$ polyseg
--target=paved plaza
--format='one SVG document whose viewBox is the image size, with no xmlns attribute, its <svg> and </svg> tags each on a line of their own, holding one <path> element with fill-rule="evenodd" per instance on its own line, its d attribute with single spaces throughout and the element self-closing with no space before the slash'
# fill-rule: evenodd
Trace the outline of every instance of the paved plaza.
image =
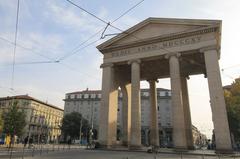
<svg viewBox="0 0 240 159">
<path fill-rule="evenodd" d="M 113 150 L 93 150 L 82 148 L 73 147 L 69 149 L 68 148 L 62 149 L 56 149 L 54 150 L 45 148 L 41 151 L 39 150 L 35 150 L 33 155 L 31 149 L 29 149 L 25 151 L 24 158 L 29 159 L 33 158 L 34 159 L 68 159 L 171 159 L 169 158 L 176 159 L 186 158 L 201 159 L 217 159 L 221 158 L 228 159 L 233 158 L 240 159 L 240 155 L 239 154 L 235 154 L 235 156 L 229 155 L 225 156 L 221 155 L 216 155 L 211 151 L 194 151 L 186 153 L 179 153 L 169 150 L 160 150 L 160 153 L 148 153 L 145 151 L 135 152 L 137 151 L 131 151 L 117 150 L 119 151 Z M 22 158 L 22 150 L 20 149 L 15 149 L 13 152 L 12 158 Z M 2 159 L 6 159 L 10 158 L 8 152 L 1 149 L 0 154 L 0 158 Z"/>
</svg>

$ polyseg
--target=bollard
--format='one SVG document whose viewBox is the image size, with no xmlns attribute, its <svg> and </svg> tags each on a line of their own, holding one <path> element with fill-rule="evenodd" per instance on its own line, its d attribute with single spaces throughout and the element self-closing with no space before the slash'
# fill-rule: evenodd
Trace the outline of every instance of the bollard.
<svg viewBox="0 0 240 159">
<path fill-rule="evenodd" d="M 40 145 L 40 157 L 42 154 L 42 145 Z"/>
<path fill-rule="evenodd" d="M 10 154 L 9 158 L 11 159 L 12 157 L 13 146 L 11 147 L 10 148 Z"/>
<path fill-rule="evenodd" d="M 35 146 L 33 146 L 32 151 L 32 157 L 34 157 Z"/>
<path fill-rule="evenodd" d="M 202 154 L 202 159 L 204 159 L 204 154 Z"/>
<path fill-rule="evenodd" d="M 23 147 L 22 158 L 23 159 L 24 159 L 24 151 L 25 147 Z"/>
<path fill-rule="evenodd" d="M 183 155 L 182 157 L 182 152 L 179 154 L 181 155 L 181 159 L 182 159 Z"/>
</svg>

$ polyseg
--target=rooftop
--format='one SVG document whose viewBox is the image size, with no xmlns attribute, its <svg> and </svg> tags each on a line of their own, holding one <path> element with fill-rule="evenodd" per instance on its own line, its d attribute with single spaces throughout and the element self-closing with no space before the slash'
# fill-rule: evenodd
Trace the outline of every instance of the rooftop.
<svg viewBox="0 0 240 159">
<path fill-rule="evenodd" d="M 18 95 L 16 96 L 10 96 L 4 97 L 0 97 L 0 101 L 6 100 L 19 99 L 31 100 L 37 102 L 48 106 L 62 111 L 64 110 L 60 108 L 51 104 L 49 104 L 47 103 L 32 97 L 28 95 Z"/>
<path fill-rule="evenodd" d="M 78 91 L 67 93 L 66 94 L 66 95 L 75 94 L 101 94 L 101 90 L 89 90 L 87 87 L 87 89 L 82 91 Z M 157 88 L 158 91 L 171 91 L 169 89 L 161 88 Z M 147 91 L 150 89 L 145 88 L 143 89 L 140 90 L 142 91 Z"/>
</svg>

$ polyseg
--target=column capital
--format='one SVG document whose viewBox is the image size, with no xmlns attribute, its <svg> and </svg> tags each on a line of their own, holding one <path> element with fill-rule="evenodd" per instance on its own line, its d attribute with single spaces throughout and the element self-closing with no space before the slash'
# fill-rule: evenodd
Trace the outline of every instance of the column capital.
<svg viewBox="0 0 240 159">
<path fill-rule="evenodd" d="M 191 78 L 189 77 L 191 76 L 185 74 L 181 75 L 182 78 L 186 78 L 188 80 Z"/>
<path fill-rule="evenodd" d="M 210 50 L 216 50 L 218 52 L 220 49 L 221 48 L 215 45 L 210 45 L 212 46 L 204 47 L 200 49 L 199 50 L 200 53 L 203 53 Z"/>
<path fill-rule="evenodd" d="M 128 63 L 129 65 L 133 63 L 137 63 L 140 64 L 141 62 L 141 60 L 139 59 L 131 59 L 133 60 L 129 60 Z"/>
<path fill-rule="evenodd" d="M 149 82 L 154 82 L 158 83 L 159 82 L 158 79 L 147 79 L 148 82 L 151 83 Z"/>
<path fill-rule="evenodd" d="M 113 63 L 104 63 L 100 65 L 100 68 L 111 67 L 113 67 Z"/>
<path fill-rule="evenodd" d="M 169 59 L 170 57 L 174 56 L 178 58 L 182 55 L 178 52 L 173 52 L 175 53 L 169 53 L 164 56 L 165 59 Z"/>
</svg>

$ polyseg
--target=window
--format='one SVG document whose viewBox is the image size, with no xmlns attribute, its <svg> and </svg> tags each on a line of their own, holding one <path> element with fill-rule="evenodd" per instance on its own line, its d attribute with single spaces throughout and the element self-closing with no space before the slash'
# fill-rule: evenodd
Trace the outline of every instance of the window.
<svg viewBox="0 0 240 159">
<path fill-rule="evenodd" d="M 165 96 L 165 92 L 164 91 L 160 91 L 162 92 L 159 92 L 160 97 L 161 96 Z"/>
<path fill-rule="evenodd" d="M 101 98 L 101 94 L 98 94 L 98 97 Z"/>
<path fill-rule="evenodd" d="M 72 100 L 74 98 L 74 94 L 71 94 L 70 97 Z"/>
<path fill-rule="evenodd" d="M 169 96 L 169 94 L 166 90 L 165 95 L 165 96 Z"/>
<path fill-rule="evenodd" d="M 74 97 L 75 97 L 76 100 L 77 98 L 77 94 L 76 93 Z"/>
<path fill-rule="evenodd" d="M 84 94 L 84 98 L 86 99 L 90 97 L 89 96 L 88 94 Z"/>
<path fill-rule="evenodd" d="M 171 92 L 168 92 L 169 96 L 171 96 Z"/>
<path fill-rule="evenodd" d="M 148 97 L 149 96 L 149 92 L 143 92 L 143 96 Z"/>
<path fill-rule="evenodd" d="M 96 94 L 91 94 L 91 98 L 96 98 Z"/>
<path fill-rule="evenodd" d="M 123 98 L 123 95 L 121 91 L 119 94 L 120 99 L 122 96 Z"/>
</svg>

